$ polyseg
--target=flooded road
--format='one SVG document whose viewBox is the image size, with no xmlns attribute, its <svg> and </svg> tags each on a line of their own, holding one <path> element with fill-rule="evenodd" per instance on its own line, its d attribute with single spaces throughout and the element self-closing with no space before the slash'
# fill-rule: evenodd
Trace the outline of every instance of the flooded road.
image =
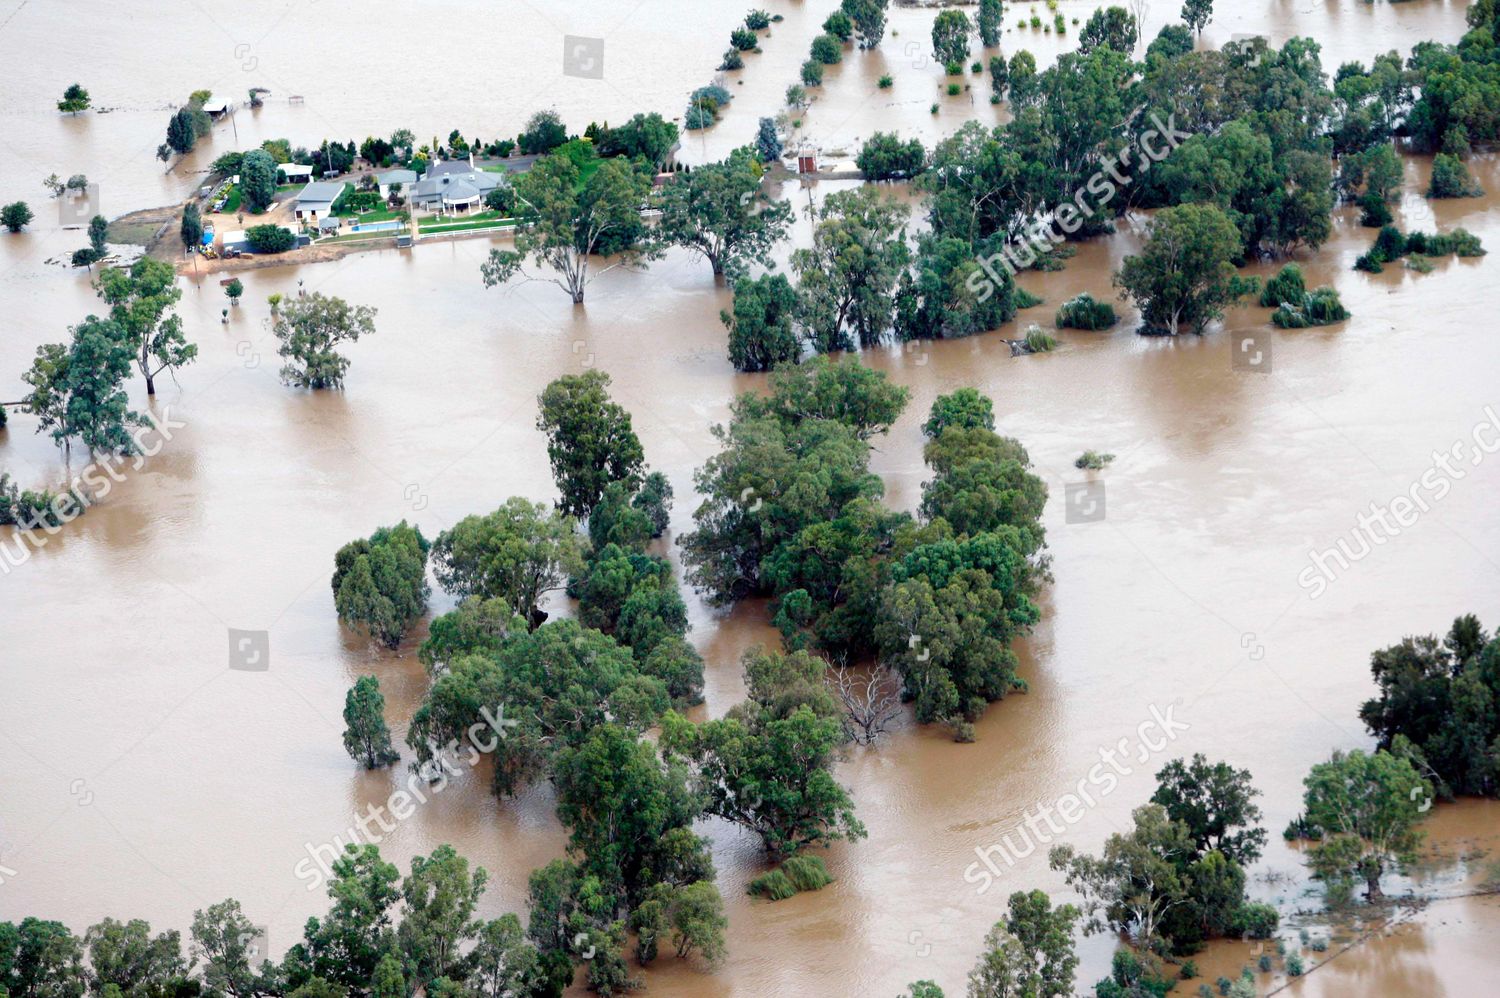
<svg viewBox="0 0 1500 998">
<path fill-rule="evenodd" d="M 1370 692 L 1368 652 L 1413 632 L 1443 631 L 1461 611 L 1500 625 L 1500 454 L 1471 467 L 1415 525 L 1342 572 L 1317 600 L 1298 582 L 1311 550 L 1332 547 L 1371 505 L 1406 491 L 1444 450 L 1500 409 L 1492 260 L 1446 260 L 1433 273 L 1352 271 L 1373 236 L 1341 211 L 1335 239 L 1305 265 L 1309 285 L 1333 283 L 1355 318 L 1325 330 L 1271 331 L 1262 308 L 1237 309 L 1220 332 L 1175 341 L 1063 330 L 1057 353 L 1012 360 L 1001 333 L 864 356 L 913 391 L 910 406 L 873 457 L 891 505 L 914 510 L 924 478 L 919 427 L 935 395 L 972 384 L 994 397 L 1000 430 L 1023 440 L 1052 493 L 1045 518 L 1056 583 L 1043 595 L 1043 623 L 1019 650 L 1030 693 L 991 708 L 971 746 L 910 725 L 841 765 L 870 838 L 827 853 L 835 885 L 773 905 L 748 899 L 742 887 L 762 869 L 756 843 L 719 822 L 707 823 L 730 920 L 729 956 L 712 976 L 663 960 L 646 977 L 652 995 L 891 994 L 924 977 L 956 994 L 1010 891 L 1035 887 L 1070 898 L 1040 848 L 999 871 L 983 894 L 964 872 L 1037 806 L 1075 787 L 1100 753 L 1167 709 L 1182 726 L 1058 839 L 1092 851 L 1149 795 L 1162 762 L 1198 751 L 1252 770 L 1272 837 L 1251 892 L 1291 907 L 1312 907 L 1301 859 L 1278 835 L 1300 806 L 1300 778 L 1333 749 L 1368 745 L 1355 711 Z M 327 902 L 293 873 L 297 862 L 404 781 L 406 771 L 359 773 L 340 746 L 342 697 L 358 674 L 379 676 L 398 743 L 427 683 L 410 641 L 392 656 L 340 629 L 328 584 L 334 551 L 346 541 L 406 517 L 429 536 L 512 495 L 553 496 L 543 437 L 534 429 L 536 394 L 555 376 L 599 366 L 676 495 L 672 534 L 691 529 L 692 472 L 717 449 L 708 428 L 761 379 L 731 370 L 718 313 L 731 299 L 702 261 L 674 251 L 644 274 L 608 273 L 577 310 L 551 285 L 485 291 L 478 275 L 485 239 L 242 273 L 246 294 L 226 325 L 218 279 L 187 280 L 180 312 L 200 359 L 160 385 L 155 411 L 185 425 L 108 499 L 0 579 L 0 862 L 17 872 L 0 886 L 0 919 L 60 917 L 78 931 L 107 915 L 185 929 L 192 910 L 234 895 L 280 954 Z M 32 110 L 72 80 L 66 64 L 17 82 L 0 196 L 54 171 L 99 177 L 110 214 L 178 197 L 198 180 L 151 160 L 168 101 L 222 80 L 274 81 L 307 101 L 237 116 L 242 145 L 268 136 L 361 138 L 370 131 L 515 133 L 530 108 L 553 101 L 571 124 L 676 107 L 716 62 L 740 7 L 646 3 L 628 17 L 588 3 L 560 15 L 520 5 L 437 4 L 431 17 L 472 18 L 495 43 L 469 51 L 407 34 L 408 8 L 366 11 L 413 51 L 400 73 L 357 57 L 319 65 L 296 31 L 322 4 L 233 13 L 106 13 L 78 25 L 70 44 L 172 35 L 182 60 L 105 59 L 85 82 L 98 103 L 131 109 L 69 121 Z M 491 873 L 485 916 L 524 907 L 526 874 L 564 849 L 548 789 L 497 803 L 482 772 L 454 782 L 386 836 L 381 851 L 402 867 L 445 841 Z M 1418 921 L 1299 984 L 1292 994 L 1459 995 L 1492 977 L 1480 940 L 1500 924 L 1493 898 L 1434 904 Z M 0 399 L 16 399 L 33 350 L 99 306 L 82 273 L 40 262 L 81 244 L 82 235 L 42 225 L 0 242 Z M 312 396 L 280 385 L 265 296 L 301 288 L 377 307 L 376 335 L 353 345 L 346 393 Z M 1235 16 L 1233 31 L 1310 32 L 1324 41 L 1324 68 L 1423 38 L 1457 38 L 1463 4 L 1345 2 Z M 896 9 L 881 53 L 901 106 L 862 104 L 857 81 L 878 72 L 850 56 L 810 121 L 848 113 L 820 142 L 894 126 L 930 139 L 957 126 L 959 111 L 928 115 L 923 81 L 934 69 L 901 61 L 907 40 L 924 39 L 931 14 Z M 747 69 L 741 100 L 699 149 L 709 159 L 744 140 L 803 58 L 810 29 L 833 5 L 776 3 L 786 18 Z M 778 640 L 761 603 L 714 612 L 690 596 L 694 641 L 707 659 L 706 713 L 719 716 L 743 696 L 737 659 L 745 648 Z M 1478 156 L 1472 165 L 1489 198 L 1426 204 L 1426 161 L 1409 160 L 1402 226 L 1463 226 L 1500 248 L 1500 165 Z M 605 55 L 618 92 L 584 93 L 514 39 L 556 30 L 584 32 L 618 21 Z M 1082 290 L 1103 297 L 1134 233 L 1083 246 L 1064 271 L 1022 278 L 1047 303 L 1020 316 L 1048 327 L 1056 305 Z M 28 487 L 62 477 L 59 452 L 18 415 L 0 435 L 0 465 Z M 1111 451 L 1102 520 L 1067 523 L 1063 492 L 1084 449 Z M 1434 813 L 1435 839 L 1495 850 L 1500 805 L 1470 802 Z M 6 22 L 0 38 L 56 52 L 55 24 L 27 9 Z M 230 629 L 269 632 L 266 670 L 227 668 Z M 1266 374 L 1232 368 L 1232 331 L 1259 332 L 1270 356 Z M 1080 990 L 1106 973 L 1112 940 L 1083 942 Z M 235 69 L 232 41 L 255 44 L 260 76 Z M 1197 962 L 1237 970 L 1244 951 L 1222 946 Z M 196 168 L 233 144 L 222 125 Z"/>
</svg>

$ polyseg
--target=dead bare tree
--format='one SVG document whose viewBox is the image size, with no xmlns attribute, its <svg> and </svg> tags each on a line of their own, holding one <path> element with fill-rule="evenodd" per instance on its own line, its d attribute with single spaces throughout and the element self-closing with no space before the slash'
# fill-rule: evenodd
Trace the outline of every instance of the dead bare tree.
<svg viewBox="0 0 1500 998">
<path fill-rule="evenodd" d="M 877 668 L 867 671 L 848 668 L 830 669 L 831 685 L 844 710 L 844 728 L 849 737 L 860 744 L 872 744 L 886 731 L 887 727 L 901 712 L 899 684 L 888 670 Z"/>
</svg>

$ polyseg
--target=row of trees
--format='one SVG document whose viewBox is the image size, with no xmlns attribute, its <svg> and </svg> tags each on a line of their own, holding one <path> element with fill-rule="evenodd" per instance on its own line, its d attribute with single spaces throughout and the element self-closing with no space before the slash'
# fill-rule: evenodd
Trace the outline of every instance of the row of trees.
<svg viewBox="0 0 1500 998">
<path fill-rule="evenodd" d="M 769 200 L 759 187 L 763 167 L 752 148 L 737 149 L 727 160 L 676 175 L 658 196 L 653 194 L 652 169 L 643 159 L 616 158 L 579 163 L 569 155 L 546 156 L 514 181 L 517 227 L 514 250 L 492 250 L 481 271 L 486 286 L 500 285 L 515 276 L 554 283 L 582 304 L 589 283 L 615 267 L 635 267 L 660 256 L 667 246 L 679 246 L 701 254 L 717 275 L 741 275 L 753 262 L 770 267 L 769 250 L 784 236 L 792 215 L 788 203 Z M 649 205 L 660 209 L 658 225 L 647 228 L 640 215 Z M 611 254 L 609 263 L 594 267 L 591 256 Z"/>
<path fill-rule="evenodd" d="M 266 939 L 233 898 L 194 912 L 187 955 L 177 930 L 154 934 L 146 921 L 105 919 L 77 937 L 62 923 L 28 917 L 18 924 L 0 921 L 0 990 L 21 998 L 157 998 L 200 994 L 217 998 L 402 998 L 418 992 L 447 998 L 557 998 L 573 980 L 575 938 L 566 908 L 577 893 L 558 894 L 559 880 L 534 874 L 527 926 L 513 913 L 486 921 L 476 916 L 489 877 L 446 844 L 414 860 L 406 877 L 372 845 L 351 846 L 333 864 L 328 886 L 330 908 L 324 916 L 308 918 L 303 937 L 278 961 L 259 951 Z M 710 899 L 672 896 L 657 932 L 685 954 L 722 948 L 723 918 Z M 624 963 L 616 952 L 614 972 L 624 972 Z M 609 962 L 602 952 L 593 962 Z"/>
</svg>

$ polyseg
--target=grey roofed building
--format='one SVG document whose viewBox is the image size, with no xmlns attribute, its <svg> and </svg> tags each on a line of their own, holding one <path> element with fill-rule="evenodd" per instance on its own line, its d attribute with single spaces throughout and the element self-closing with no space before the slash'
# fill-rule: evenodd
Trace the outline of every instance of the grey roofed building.
<svg viewBox="0 0 1500 998">
<path fill-rule="evenodd" d="M 466 211 L 482 205 L 484 196 L 505 182 L 501 176 L 475 167 L 468 162 L 456 160 L 432 164 L 424 177 L 405 190 L 411 205 L 432 210 Z"/>
<path fill-rule="evenodd" d="M 305 217 L 314 218 L 330 212 L 332 204 L 343 192 L 346 185 L 342 182 L 314 182 L 305 186 L 297 196 L 295 208 L 295 215 L 299 220 Z"/>
<path fill-rule="evenodd" d="M 417 182 L 419 178 L 416 172 L 406 169 L 394 169 L 377 174 L 376 180 L 382 199 L 388 199 L 391 195 L 394 184 L 400 184 L 403 192 L 408 192 Z"/>
</svg>

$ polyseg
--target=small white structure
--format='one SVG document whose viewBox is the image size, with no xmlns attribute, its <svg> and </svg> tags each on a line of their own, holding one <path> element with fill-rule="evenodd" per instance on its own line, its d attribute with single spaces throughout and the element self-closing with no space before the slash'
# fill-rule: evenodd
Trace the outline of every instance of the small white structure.
<svg viewBox="0 0 1500 998">
<path fill-rule="evenodd" d="M 202 110 L 207 113 L 210 117 L 216 119 L 227 113 L 229 107 L 227 102 L 222 100 L 214 101 L 212 100 L 202 105 Z"/>
<path fill-rule="evenodd" d="M 311 183 L 313 166 L 288 163 L 277 165 L 278 183 Z"/>
</svg>

